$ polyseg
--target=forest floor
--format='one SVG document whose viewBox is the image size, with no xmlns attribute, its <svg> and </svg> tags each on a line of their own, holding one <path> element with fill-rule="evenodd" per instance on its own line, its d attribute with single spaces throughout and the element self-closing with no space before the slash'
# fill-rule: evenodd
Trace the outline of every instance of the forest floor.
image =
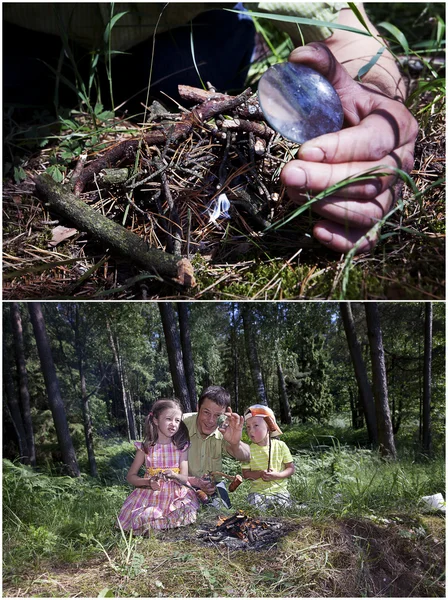
<svg viewBox="0 0 448 600">
<path fill-rule="evenodd" d="M 210 118 L 207 122 L 196 122 L 193 110 L 171 115 L 170 128 L 193 123 L 185 139 L 170 141 L 163 124 L 168 112 L 154 106 L 150 112 L 151 130 L 98 108 L 94 117 L 85 113 L 69 112 L 56 122 L 41 114 L 34 122 L 17 125 L 13 110 L 6 119 L 6 143 L 3 197 L 3 299 L 158 299 L 170 297 L 207 300 L 356 299 L 414 299 L 434 300 L 445 298 L 445 136 L 444 97 L 424 92 L 412 110 L 421 124 L 412 179 L 415 187 L 404 186 L 403 202 L 385 221 L 380 242 L 374 253 L 343 257 L 323 248 L 310 235 L 316 218 L 308 209 L 299 214 L 279 181 L 280 167 L 294 157 L 299 147 L 278 136 L 261 135 L 266 128 L 255 99 L 241 108 L 223 111 L 227 119 Z M 108 244 L 101 244 L 88 229 L 59 216 L 35 191 L 35 178 L 45 172 L 70 190 L 83 164 L 81 155 L 88 152 L 90 163 L 110 149 L 121 156 L 109 167 L 135 162 L 135 174 L 122 168 L 119 182 L 110 183 L 101 169 L 79 195 L 86 207 L 113 221 L 160 251 L 176 252 L 191 262 L 195 283 L 190 289 L 172 279 L 140 270 L 130 258 L 120 258 Z M 144 130 L 147 139 L 159 136 L 164 142 L 142 144 L 135 159 L 116 149 L 141 138 Z M 223 192 L 230 201 L 229 218 L 209 219 Z M 247 133 L 238 124 L 242 117 L 259 133 Z M 229 129 L 231 120 L 237 129 Z"/>
<path fill-rule="evenodd" d="M 403 514 L 379 518 L 330 518 L 319 520 L 308 518 L 280 518 L 285 535 L 264 549 L 231 550 L 221 543 L 205 546 L 197 530 L 215 521 L 219 513 L 211 508 L 200 511 L 197 524 L 174 530 L 153 533 L 147 538 L 128 539 L 125 545 L 118 544 L 121 536 L 117 531 L 117 543 L 114 548 L 82 562 L 68 564 L 59 559 L 39 560 L 18 576 L 8 575 L 3 582 L 3 597 L 323 597 L 445 597 L 444 577 L 445 561 L 445 517 L 433 515 L 410 516 Z"/>
</svg>

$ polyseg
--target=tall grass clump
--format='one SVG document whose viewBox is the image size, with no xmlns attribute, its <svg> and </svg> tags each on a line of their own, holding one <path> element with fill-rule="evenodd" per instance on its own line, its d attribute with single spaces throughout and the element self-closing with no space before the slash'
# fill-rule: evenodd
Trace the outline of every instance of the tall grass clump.
<svg viewBox="0 0 448 600">
<path fill-rule="evenodd" d="M 14 574 L 21 571 L 27 564 L 39 565 L 42 560 L 57 556 L 59 560 L 71 561 L 80 560 L 98 552 L 98 539 L 104 546 L 110 546 L 115 536 L 114 531 L 115 517 L 126 495 L 124 488 L 115 486 L 107 487 L 85 475 L 77 478 L 49 476 L 32 470 L 31 468 L 3 460 L 3 542 L 4 574 Z"/>
</svg>

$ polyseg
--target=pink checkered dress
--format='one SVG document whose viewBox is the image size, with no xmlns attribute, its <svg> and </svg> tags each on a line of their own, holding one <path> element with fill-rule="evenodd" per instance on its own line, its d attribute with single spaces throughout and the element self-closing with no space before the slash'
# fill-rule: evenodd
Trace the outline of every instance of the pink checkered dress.
<svg viewBox="0 0 448 600">
<path fill-rule="evenodd" d="M 174 481 L 159 481 L 161 490 L 155 491 L 150 488 L 136 488 L 125 501 L 117 518 L 124 530 L 133 530 L 134 534 L 141 535 L 151 529 L 165 529 L 183 526 L 195 522 L 199 502 L 194 491 L 179 485 Z M 173 443 L 167 444 L 157 443 L 149 448 L 145 460 L 145 467 L 169 469 L 179 468 L 181 451 L 176 448 Z M 135 442 L 136 449 L 143 450 L 142 443 Z"/>
</svg>

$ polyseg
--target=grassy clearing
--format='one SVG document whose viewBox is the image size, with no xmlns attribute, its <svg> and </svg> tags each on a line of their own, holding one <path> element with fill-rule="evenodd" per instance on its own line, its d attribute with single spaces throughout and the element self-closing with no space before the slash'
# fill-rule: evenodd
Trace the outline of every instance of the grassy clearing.
<svg viewBox="0 0 448 600">
<path fill-rule="evenodd" d="M 192 290 L 181 292 L 152 279 L 137 279 L 138 270 L 119 258 L 105 253 L 104 249 L 80 231 L 54 246 L 50 244 L 56 220 L 35 197 L 32 176 L 47 171 L 57 180 L 68 185 L 83 152 L 91 158 L 120 141 L 142 134 L 138 116 L 131 122 L 105 109 L 102 103 L 89 97 L 95 88 L 92 84 L 99 57 L 93 57 L 89 83 L 76 82 L 82 110 L 62 110 L 57 121 L 50 119 L 48 114 L 38 113 L 26 124 L 16 121 L 14 106 L 5 114 L 4 249 L 4 299 L 129 299 L 177 297 L 207 300 L 356 299 L 445 299 L 445 132 L 444 25 L 442 17 L 429 5 L 416 4 L 412 10 L 395 8 L 391 14 L 377 15 L 376 22 L 388 16 L 397 27 L 385 21 L 382 28 L 409 81 L 409 107 L 421 125 L 411 185 L 404 188 L 402 201 L 383 225 L 380 244 L 372 255 L 339 257 L 313 242 L 310 235 L 316 217 L 307 210 L 277 230 L 267 230 L 259 221 L 274 223 L 289 217 L 298 208 L 285 197 L 279 181 L 279 167 L 298 150 L 281 140 L 269 150 L 274 159 L 265 160 L 253 155 L 246 138 L 238 142 L 244 163 L 234 150 L 228 155 L 225 142 L 199 129 L 172 153 L 166 154 L 168 188 L 178 211 L 182 229 L 182 252 L 192 255 L 198 285 Z M 170 237 L 164 230 L 171 218 L 165 207 L 153 199 L 163 187 L 155 178 L 144 193 L 123 184 L 110 187 L 98 185 L 82 195 L 86 202 L 148 241 L 152 246 L 165 249 Z M 286 59 L 292 47 L 284 35 L 278 33 L 266 19 L 257 19 L 260 58 L 251 68 L 248 81 L 255 91 L 258 77 L 272 62 Z M 222 164 L 227 161 L 227 193 L 235 208 L 230 219 L 212 227 L 204 214 L 222 176 Z M 135 177 L 145 177 L 154 149 L 135 163 Z M 251 194 L 251 204 L 238 196 L 244 186 Z M 193 156 L 195 164 L 183 164 L 182 157 Z M 258 185 L 240 182 L 248 174 Z M 108 32 L 120 17 L 116 15 Z"/>
<path fill-rule="evenodd" d="M 3 552 L 4 596 L 97 597 L 101 592 L 123 597 L 273 597 L 444 596 L 444 555 L 445 519 L 430 513 L 418 502 L 421 496 L 445 490 L 445 468 L 443 458 L 421 463 L 407 456 L 395 463 L 382 461 L 377 454 L 365 448 L 339 444 L 322 431 L 311 440 L 311 428 L 292 427 L 283 437 L 292 448 L 297 470 L 290 482 L 290 492 L 297 503 L 295 508 L 269 513 L 284 522 L 286 534 L 276 546 L 255 552 L 201 546 L 195 534 L 201 522 L 214 522 L 218 514 L 233 514 L 236 507 L 255 517 L 258 511 L 246 504 L 247 482 L 232 495 L 234 509 L 220 511 L 210 508 L 200 510 L 197 525 L 166 532 L 155 532 L 148 538 L 134 538 L 114 528 L 116 515 L 130 490 L 123 480 L 133 455 L 132 444 L 111 441 L 97 444 L 98 481 L 84 475 L 78 480 L 53 476 L 50 472 L 32 473 L 29 469 L 3 461 Z M 230 474 L 238 471 L 238 463 L 228 460 L 223 468 Z"/>
</svg>

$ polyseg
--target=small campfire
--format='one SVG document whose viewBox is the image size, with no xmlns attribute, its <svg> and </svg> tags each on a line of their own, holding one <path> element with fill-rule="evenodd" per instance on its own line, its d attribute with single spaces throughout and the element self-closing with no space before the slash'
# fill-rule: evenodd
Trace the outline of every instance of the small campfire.
<svg viewBox="0 0 448 600">
<path fill-rule="evenodd" d="M 275 544 L 279 538 L 287 532 L 287 528 L 280 522 L 263 520 L 256 518 L 250 517 L 239 511 L 229 518 L 219 517 L 216 526 L 207 526 L 207 529 L 202 529 L 198 531 L 198 536 L 203 542 L 213 544 L 222 544 L 235 549 L 258 549 L 266 546 Z"/>
</svg>

